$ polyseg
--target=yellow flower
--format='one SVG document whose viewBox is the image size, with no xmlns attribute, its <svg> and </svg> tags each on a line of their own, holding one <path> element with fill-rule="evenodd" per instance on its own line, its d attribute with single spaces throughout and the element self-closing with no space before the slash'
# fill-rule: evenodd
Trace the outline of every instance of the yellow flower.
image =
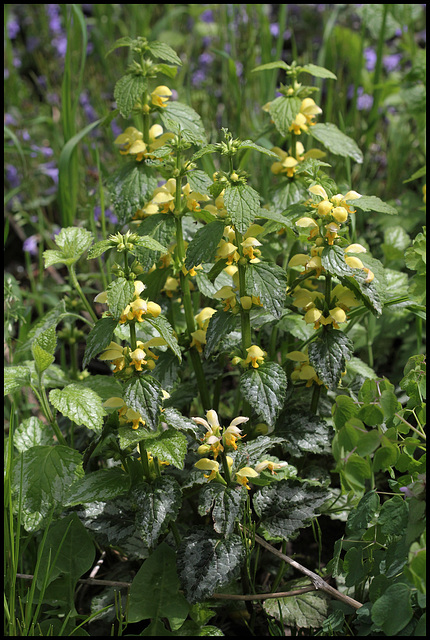
<svg viewBox="0 0 430 640">
<path fill-rule="evenodd" d="M 308 97 L 302 101 L 300 109 L 300 113 L 304 115 L 306 119 L 307 124 L 311 126 L 315 124 L 315 116 L 322 113 L 322 109 L 317 105 L 313 99 Z"/>
<path fill-rule="evenodd" d="M 201 194 L 197 192 L 191 190 L 189 183 L 187 183 L 182 187 L 182 191 L 186 199 L 187 206 L 190 211 L 200 211 L 201 209 L 200 202 L 209 200 L 209 196 Z"/>
<path fill-rule="evenodd" d="M 259 347 L 260 346 L 255 345 L 250 345 L 252 346 L 246 349 L 248 354 L 246 359 L 244 361 L 244 365 L 251 363 L 253 368 L 258 368 L 260 364 L 264 363 L 264 357 L 268 354 Z"/>
<path fill-rule="evenodd" d="M 146 354 L 144 350 L 140 348 L 138 348 L 133 351 L 130 355 L 132 359 L 131 364 L 135 366 L 136 371 L 142 371 L 142 365 L 147 364 L 147 361 L 145 360 Z"/>
<path fill-rule="evenodd" d="M 346 208 L 342 206 L 336 206 L 338 207 L 334 207 L 331 211 L 331 215 L 334 217 L 336 221 L 340 223 L 345 222 L 348 218 L 348 212 Z"/>
<path fill-rule="evenodd" d="M 260 474 L 263 470 L 268 469 L 271 473 L 272 475 L 276 474 L 275 469 L 277 470 L 281 469 L 286 466 L 288 466 L 288 463 L 283 461 L 284 462 L 278 462 L 278 463 L 271 461 L 267 460 L 263 460 L 265 461 L 259 462 L 255 467 L 255 471 Z"/>
<path fill-rule="evenodd" d="M 223 239 L 217 244 L 217 252 L 216 250 L 215 260 L 217 261 L 221 259 L 226 260 L 227 265 L 231 265 L 233 262 L 237 262 L 239 260 L 240 256 L 237 250 L 238 248 L 236 245 Z"/>
<path fill-rule="evenodd" d="M 198 327 L 203 330 L 206 330 L 209 324 L 211 316 L 216 313 L 216 309 L 209 307 L 204 307 L 195 317 Z"/>
<path fill-rule="evenodd" d="M 262 245 L 262 243 L 258 241 L 255 237 L 249 236 L 240 244 L 243 248 L 243 254 L 250 258 L 250 262 L 255 262 L 259 260 L 256 256 L 261 255 L 261 251 L 255 248 Z"/>
<path fill-rule="evenodd" d="M 190 346 L 191 347 L 195 346 L 197 350 L 201 353 L 202 353 L 203 349 L 203 345 L 207 344 L 206 343 L 206 331 L 199 329 L 191 333 L 192 339 L 192 343 L 191 341 Z"/>
<path fill-rule="evenodd" d="M 293 351 L 286 354 L 286 358 L 287 358 L 297 363 L 295 369 L 291 375 L 291 379 L 294 380 L 306 381 L 306 387 L 310 387 L 314 381 L 318 386 L 323 384 L 321 380 L 318 377 L 314 368 L 310 365 L 307 353 L 297 351 Z"/>
<path fill-rule="evenodd" d="M 167 86 L 161 85 L 155 88 L 151 93 L 151 100 L 153 105 L 159 107 L 165 107 L 168 100 L 172 95 L 171 90 Z"/>
<path fill-rule="evenodd" d="M 366 248 L 362 245 L 358 243 L 354 243 L 346 247 L 344 250 L 345 253 L 365 253 L 367 252 Z"/>
<path fill-rule="evenodd" d="M 273 163 L 271 167 L 271 171 L 276 175 L 283 173 L 286 173 L 287 177 L 293 178 L 295 169 L 299 162 L 298 160 L 287 153 L 278 147 L 275 147 L 271 149 L 275 153 L 280 157 L 280 161 Z"/>
<path fill-rule="evenodd" d="M 143 139 L 143 134 L 134 127 L 129 127 L 115 139 L 114 144 L 118 145 L 121 155 L 128 155 L 131 146 L 136 142 Z"/>
<path fill-rule="evenodd" d="M 224 301 L 224 311 L 228 311 L 228 309 L 235 307 L 237 301 L 236 299 L 236 295 L 231 286 L 224 286 L 214 294 L 214 298 L 221 299 Z"/>
<path fill-rule="evenodd" d="M 198 469 L 206 471 L 210 471 L 210 474 L 204 476 L 210 481 L 213 480 L 219 471 L 219 463 L 214 460 L 207 458 L 202 458 L 197 462 L 193 465 Z"/>
<path fill-rule="evenodd" d="M 235 450 L 237 449 L 236 440 L 242 438 L 242 431 L 237 425 L 241 424 L 248 421 L 249 417 L 239 416 L 231 421 L 230 425 L 224 430 L 223 437 L 224 446 L 231 447 Z"/>
<path fill-rule="evenodd" d="M 111 341 L 107 348 L 97 357 L 103 361 L 111 361 L 115 365 L 114 374 L 120 371 L 124 368 L 126 361 L 126 356 L 129 354 L 130 350 L 128 347 L 123 348 L 123 347 L 115 342 Z"/>
<path fill-rule="evenodd" d="M 172 298 L 174 293 L 176 293 L 179 287 L 179 284 L 177 279 L 170 276 L 166 279 L 166 281 L 162 290 L 163 291 L 165 292 L 168 297 Z"/>
<path fill-rule="evenodd" d="M 248 478 L 258 477 L 259 473 L 250 467 L 243 467 L 235 474 L 236 480 L 240 485 L 245 486 L 250 491 L 250 487 L 248 484 Z"/>
<path fill-rule="evenodd" d="M 302 113 L 298 113 L 289 128 L 289 131 L 293 132 L 295 135 L 299 135 L 303 132 L 308 132 L 307 117 Z"/>
</svg>

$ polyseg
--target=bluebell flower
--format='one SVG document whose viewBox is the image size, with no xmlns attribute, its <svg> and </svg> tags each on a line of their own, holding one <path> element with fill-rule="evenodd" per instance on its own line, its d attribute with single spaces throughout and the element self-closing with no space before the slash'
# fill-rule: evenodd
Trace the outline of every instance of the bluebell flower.
<svg viewBox="0 0 430 640">
<path fill-rule="evenodd" d="M 23 251 L 28 253 L 33 256 L 38 254 L 38 236 L 36 235 L 32 235 L 27 238 L 26 239 L 23 244 Z"/>
<path fill-rule="evenodd" d="M 375 67 L 377 58 L 377 56 L 376 52 L 371 48 L 369 47 L 364 50 L 364 55 L 366 63 L 366 69 L 369 71 L 373 71 Z"/>
<path fill-rule="evenodd" d="M 200 16 L 200 20 L 207 23 L 211 23 L 214 22 L 213 11 L 210 9 L 206 9 L 208 10 L 203 11 L 201 15 Z"/>
<path fill-rule="evenodd" d="M 384 56 L 383 57 L 383 64 L 386 71 L 389 72 L 396 70 L 399 68 L 400 62 L 402 57 L 401 54 L 392 54 Z"/>
</svg>

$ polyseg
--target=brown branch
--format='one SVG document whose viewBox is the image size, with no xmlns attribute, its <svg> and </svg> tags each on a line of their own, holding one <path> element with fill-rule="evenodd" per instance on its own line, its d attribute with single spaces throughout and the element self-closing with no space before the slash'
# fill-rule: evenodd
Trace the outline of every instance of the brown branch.
<svg viewBox="0 0 430 640">
<path fill-rule="evenodd" d="M 337 599 L 342 601 L 358 610 L 363 604 L 350 597 L 341 593 L 336 589 L 328 584 L 318 575 L 297 562 L 288 556 L 284 554 L 268 543 L 262 538 L 255 534 L 255 540 L 262 546 L 281 559 L 286 562 L 299 571 L 309 577 L 315 589 L 323 591 Z"/>
</svg>

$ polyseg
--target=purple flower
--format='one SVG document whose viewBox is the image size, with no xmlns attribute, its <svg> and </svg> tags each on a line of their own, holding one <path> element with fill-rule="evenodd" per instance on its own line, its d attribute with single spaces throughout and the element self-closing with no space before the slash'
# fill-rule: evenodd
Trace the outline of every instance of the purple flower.
<svg viewBox="0 0 430 640">
<path fill-rule="evenodd" d="M 57 186 L 58 183 L 59 171 L 57 166 L 56 166 L 54 162 L 46 162 L 48 163 L 43 163 L 39 165 L 39 168 L 41 172 L 45 175 L 46 175 L 52 179 Z"/>
<path fill-rule="evenodd" d="M 6 170 L 6 180 L 11 188 L 16 188 L 14 187 L 20 186 L 19 185 L 21 181 L 18 172 L 17 168 L 13 165 L 9 164 L 7 164 L 5 168 Z"/>
<path fill-rule="evenodd" d="M 32 235 L 27 238 L 26 239 L 23 244 L 23 251 L 28 253 L 31 255 L 37 255 L 38 251 L 38 239 L 37 235 Z"/>
<path fill-rule="evenodd" d="M 60 13 L 60 9 L 58 4 L 46 4 L 46 8 L 49 18 L 49 26 L 51 30 L 55 33 L 61 33 L 62 31 L 61 18 Z"/>
<path fill-rule="evenodd" d="M 192 76 L 191 81 L 192 86 L 196 87 L 201 86 L 204 82 L 206 78 L 206 74 L 205 73 L 202 69 L 198 69 L 198 70 L 194 72 Z"/>
<path fill-rule="evenodd" d="M 270 26 L 270 31 L 271 35 L 275 37 L 279 36 L 280 31 L 279 28 L 279 24 L 277 23 L 272 23 Z"/>
<path fill-rule="evenodd" d="M 9 39 L 13 40 L 17 36 L 20 29 L 19 23 L 17 22 L 16 18 L 12 17 L 8 20 L 7 26 L 7 30 Z"/>
<path fill-rule="evenodd" d="M 364 51 L 364 55 L 366 62 L 366 69 L 369 71 L 373 71 L 375 67 L 377 58 L 377 55 L 375 51 L 371 48 L 366 48 Z"/>
<path fill-rule="evenodd" d="M 210 9 L 208 9 L 204 11 L 203 12 L 200 16 L 200 20 L 204 21 L 202 22 L 210 23 L 214 22 L 213 13 L 214 12 Z"/>
<path fill-rule="evenodd" d="M 358 90 L 357 105 L 357 109 L 360 111 L 369 111 L 371 108 L 373 104 L 373 96 L 370 95 L 363 92 L 363 88 L 361 86 Z M 360 91 L 361 88 L 361 93 Z"/>
<path fill-rule="evenodd" d="M 401 54 L 390 54 L 392 55 L 387 55 L 383 57 L 383 65 L 387 72 L 390 72 L 395 70 L 399 68 L 399 65 L 402 57 Z"/>
<path fill-rule="evenodd" d="M 65 57 L 67 49 L 67 37 L 64 35 L 59 35 L 59 36 L 53 39 L 52 43 L 57 50 L 58 54 L 63 58 Z"/>
<path fill-rule="evenodd" d="M 112 223 L 112 224 L 116 224 L 118 223 L 118 219 L 116 215 L 112 212 L 110 208 L 106 208 L 104 214 L 105 212 L 105 219 Z M 101 207 L 98 205 L 94 207 L 94 220 L 97 221 L 101 218 Z"/>
</svg>

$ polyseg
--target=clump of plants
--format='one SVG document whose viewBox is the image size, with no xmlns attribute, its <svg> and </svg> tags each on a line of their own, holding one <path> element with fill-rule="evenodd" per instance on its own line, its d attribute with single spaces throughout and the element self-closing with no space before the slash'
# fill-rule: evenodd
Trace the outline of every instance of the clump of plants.
<svg viewBox="0 0 430 640">
<path fill-rule="evenodd" d="M 392 275 L 356 236 L 357 217 L 398 213 L 377 196 L 355 192 L 353 184 L 337 186 L 330 174 L 330 154 L 359 163 L 363 160 L 357 143 L 332 123 L 325 123 L 314 87 L 305 84 L 308 77 L 337 82 L 334 73 L 318 65 L 274 62 L 256 67 L 256 74 L 280 68 L 285 76 L 274 99 L 262 107 L 272 125 L 273 147 L 237 137 L 224 127 L 218 141 L 208 143 L 200 116 L 188 105 L 174 99 L 169 85 L 182 61 L 165 42 L 123 37 L 110 49 L 127 48 L 134 58 L 115 85 L 116 116 L 124 118 L 124 130 L 114 139 L 119 164 L 104 186 L 119 223 L 116 231 L 99 238 L 82 223 L 63 227 L 44 254 L 44 267 L 63 270 L 68 296 L 35 323 L 21 348 L 27 359 L 5 369 L 5 389 L 13 401 L 6 462 L 9 609 L 7 613 L 8 635 L 69 635 L 99 620 L 117 636 L 138 628 L 140 635 L 285 635 L 284 627 L 320 635 L 422 635 L 425 622 L 425 356 L 419 353 L 407 361 L 399 389 L 355 355 L 354 337 L 398 304 L 420 314 L 422 300 L 411 291 L 399 296 Z M 88 606 L 78 605 L 80 590 L 94 587 L 94 566 L 109 557 L 107 576 Z M 275 176 L 270 201 L 264 201 L 253 184 L 253 164 Z M 22 389 L 30 390 L 38 405 L 35 414 L 16 424 L 14 417 Z M 409 261 L 420 277 L 423 235 L 409 250 Z M 22 589 L 17 573 L 32 575 L 19 616 L 14 599 Z M 303 557 L 296 559 L 296 544 L 311 531 L 316 542 Z M 320 522 L 336 524 L 335 545 L 327 549 Z M 22 550 L 15 542 L 21 537 L 35 552 L 22 564 Z M 68 359 L 62 365 L 55 361 L 59 347 L 67 349 Z"/>
</svg>

